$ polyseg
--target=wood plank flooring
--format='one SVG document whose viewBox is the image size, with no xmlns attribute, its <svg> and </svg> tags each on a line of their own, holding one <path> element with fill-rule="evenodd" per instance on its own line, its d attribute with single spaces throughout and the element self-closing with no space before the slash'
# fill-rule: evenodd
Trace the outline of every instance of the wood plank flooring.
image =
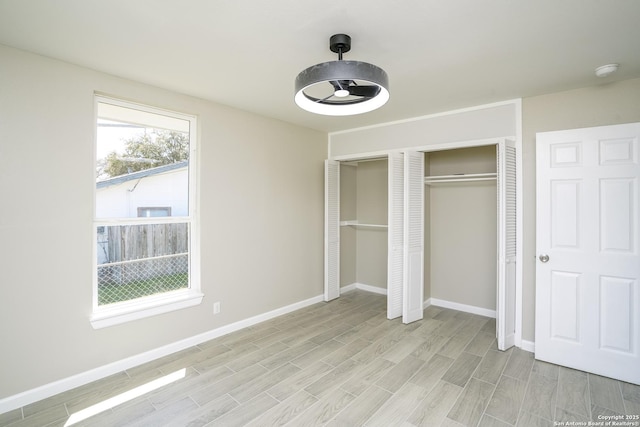
<svg viewBox="0 0 640 427">
<path fill-rule="evenodd" d="M 334 427 L 381 426 L 548 426 L 567 421 L 599 421 L 599 415 L 640 415 L 640 387 L 606 378 L 534 360 L 533 354 L 515 348 L 505 352 L 497 351 L 494 319 L 436 307 L 426 308 L 424 320 L 407 325 L 386 319 L 386 297 L 354 290 L 329 303 L 320 303 L 214 340 L 10 412 L 0 415 L 0 426 L 62 426 L 84 409 L 177 372 L 185 375 L 178 380 L 80 421 L 77 426 L 330 426 Z"/>
</svg>

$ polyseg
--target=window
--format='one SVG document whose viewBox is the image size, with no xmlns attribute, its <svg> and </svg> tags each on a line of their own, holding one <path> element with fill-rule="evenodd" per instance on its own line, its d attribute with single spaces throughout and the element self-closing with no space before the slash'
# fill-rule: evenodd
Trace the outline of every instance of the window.
<svg viewBox="0 0 640 427">
<path fill-rule="evenodd" d="M 137 209 L 138 217 L 158 217 L 171 216 L 171 207 L 138 207 Z"/>
<path fill-rule="evenodd" d="M 105 97 L 96 96 L 96 168 L 94 229 L 96 233 L 95 247 L 94 290 L 92 325 L 98 328 L 193 305 L 199 304 L 202 298 L 199 285 L 199 258 L 195 214 L 196 210 L 195 153 L 195 117 Z"/>
</svg>

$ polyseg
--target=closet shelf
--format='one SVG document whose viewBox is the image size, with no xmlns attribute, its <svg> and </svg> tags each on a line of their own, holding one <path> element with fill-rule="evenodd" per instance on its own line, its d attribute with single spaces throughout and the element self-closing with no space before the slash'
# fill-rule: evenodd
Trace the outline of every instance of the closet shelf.
<svg viewBox="0 0 640 427">
<path fill-rule="evenodd" d="M 360 223 L 356 220 L 348 220 L 346 221 L 342 221 L 340 222 L 340 226 L 349 226 L 353 227 L 357 229 L 367 229 L 386 230 L 388 227 L 388 225 L 380 224 L 374 224 Z"/>
<path fill-rule="evenodd" d="M 480 173 L 478 174 L 456 174 L 450 175 L 428 176 L 424 177 L 424 184 L 431 185 L 441 183 L 470 182 L 475 181 L 480 181 L 497 180 L 497 173 Z"/>
</svg>

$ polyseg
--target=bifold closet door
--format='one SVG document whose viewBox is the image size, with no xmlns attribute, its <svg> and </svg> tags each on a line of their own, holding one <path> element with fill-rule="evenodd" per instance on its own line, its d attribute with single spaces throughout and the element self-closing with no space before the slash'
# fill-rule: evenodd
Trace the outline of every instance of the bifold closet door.
<svg viewBox="0 0 640 427">
<path fill-rule="evenodd" d="M 404 155 L 404 213 L 403 298 L 403 323 L 410 323 L 423 318 L 424 280 L 424 152 L 406 151 Z"/>
<path fill-rule="evenodd" d="M 387 319 L 394 319 L 403 315 L 403 294 L 404 224 L 404 157 L 402 153 L 390 153 L 388 160 L 388 257 L 387 280 Z"/>
<path fill-rule="evenodd" d="M 325 160 L 325 216 L 324 220 L 325 224 L 324 237 L 324 301 L 330 301 L 340 296 L 340 162 L 329 160 Z"/>
<path fill-rule="evenodd" d="M 505 140 L 497 143 L 497 181 L 498 201 L 497 214 L 498 218 L 497 255 L 497 276 L 498 280 L 497 295 L 496 331 L 498 347 L 501 350 L 505 350 L 515 345 L 516 268 L 516 150 L 514 141 Z"/>
</svg>

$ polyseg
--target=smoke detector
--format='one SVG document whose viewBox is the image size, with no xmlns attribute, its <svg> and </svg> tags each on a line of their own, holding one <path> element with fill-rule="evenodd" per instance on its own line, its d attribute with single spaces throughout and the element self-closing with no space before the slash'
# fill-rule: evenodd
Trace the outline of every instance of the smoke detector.
<svg viewBox="0 0 640 427">
<path fill-rule="evenodd" d="M 597 77 L 606 77 L 614 73 L 618 70 L 619 66 L 619 64 L 606 64 L 608 65 L 603 65 L 595 69 L 595 73 Z"/>
</svg>

